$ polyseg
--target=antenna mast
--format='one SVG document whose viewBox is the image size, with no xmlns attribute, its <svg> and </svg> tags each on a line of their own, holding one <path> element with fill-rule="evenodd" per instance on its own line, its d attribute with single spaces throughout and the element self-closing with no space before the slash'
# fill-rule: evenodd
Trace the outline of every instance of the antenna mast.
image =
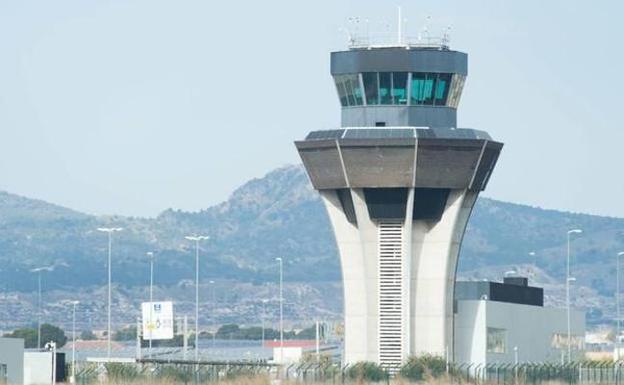
<svg viewBox="0 0 624 385">
<path fill-rule="evenodd" d="M 398 6 L 398 25 L 397 23 L 398 31 L 398 44 L 401 45 L 402 43 L 402 11 L 401 6 Z"/>
</svg>

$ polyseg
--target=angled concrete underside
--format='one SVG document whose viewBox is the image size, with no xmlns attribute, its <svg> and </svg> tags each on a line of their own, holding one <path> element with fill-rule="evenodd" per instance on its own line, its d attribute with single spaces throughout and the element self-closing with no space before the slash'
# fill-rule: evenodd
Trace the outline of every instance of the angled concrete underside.
<svg viewBox="0 0 624 385">
<path fill-rule="evenodd" d="M 479 192 L 484 190 L 503 144 L 486 139 L 422 138 L 348 139 L 341 137 L 334 139 L 307 140 L 295 142 L 312 183 L 322 196 L 336 237 L 343 273 L 345 313 L 345 363 L 372 361 L 390 366 L 399 364 L 408 356 L 423 353 L 442 355 L 453 354 L 453 296 L 457 260 L 466 225 Z M 392 198 L 393 206 L 377 206 L 375 191 L 388 191 L 401 198 Z M 440 206 L 436 213 L 431 210 L 431 206 Z"/>
</svg>

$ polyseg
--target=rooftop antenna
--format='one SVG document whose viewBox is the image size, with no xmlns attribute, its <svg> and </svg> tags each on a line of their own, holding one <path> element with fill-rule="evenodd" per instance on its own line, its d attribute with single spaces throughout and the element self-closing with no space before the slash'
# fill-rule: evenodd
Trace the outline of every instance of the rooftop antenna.
<svg viewBox="0 0 624 385">
<path fill-rule="evenodd" d="M 450 25 L 443 30 L 442 44 L 446 46 L 448 46 L 450 42 L 450 33 L 452 26 Z"/>
<path fill-rule="evenodd" d="M 402 43 L 402 23 L 403 25 L 402 18 L 402 10 L 401 6 L 397 6 L 398 10 L 398 21 L 397 28 L 398 44 L 401 45 Z"/>
<path fill-rule="evenodd" d="M 418 36 L 418 40 L 421 41 L 423 38 L 424 36 L 427 40 L 428 43 L 429 41 L 429 36 L 428 25 L 431 19 L 431 16 L 427 16 L 425 22 L 425 23 L 421 32 Z"/>
</svg>

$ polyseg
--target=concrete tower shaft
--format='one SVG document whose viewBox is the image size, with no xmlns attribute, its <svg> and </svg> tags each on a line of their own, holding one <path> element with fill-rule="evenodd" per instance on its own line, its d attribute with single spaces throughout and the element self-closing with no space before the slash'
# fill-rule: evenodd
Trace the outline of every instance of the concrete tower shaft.
<svg viewBox="0 0 624 385">
<path fill-rule="evenodd" d="M 340 255 L 343 277 L 345 310 L 345 362 L 373 361 L 395 368 L 410 355 L 428 353 L 440 355 L 453 354 L 453 297 L 457 259 L 466 225 L 479 192 L 486 187 L 502 146 L 483 131 L 455 128 L 457 105 L 466 73 L 466 54 L 442 49 L 407 49 L 403 47 L 345 51 L 332 54 L 332 70 L 342 107 L 342 129 L 310 132 L 306 139 L 295 143 L 314 188 L 319 190 L 332 224 Z"/>
</svg>

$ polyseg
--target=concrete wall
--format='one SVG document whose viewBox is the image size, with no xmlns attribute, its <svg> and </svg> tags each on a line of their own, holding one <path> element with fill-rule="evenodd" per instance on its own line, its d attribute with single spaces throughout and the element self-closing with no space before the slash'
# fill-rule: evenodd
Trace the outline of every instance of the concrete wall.
<svg viewBox="0 0 624 385">
<path fill-rule="evenodd" d="M 0 337 L 0 363 L 7 365 L 7 379 L 9 385 L 22 385 L 23 381 L 23 376 L 24 366 L 23 362 L 24 352 L 24 340 L 19 338 L 6 338 Z"/>
<path fill-rule="evenodd" d="M 24 352 L 24 385 L 47 385 L 52 384 L 52 365 L 53 361 L 52 352 Z"/>
<path fill-rule="evenodd" d="M 492 363 L 515 363 L 514 347 L 518 346 L 518 362 L 560 362 L 563 354 L 568 350 L 564 347 L 552 347 L 554 334 L 567 335 L 567 311 L 563 309 L 516 304 L 484 300 L 469 300 L 467 301 L 458 301 L 455 329 L 456 342 L 455 353 L 455 361 L 461 363 L 487 364 Z M 505 330 L 505 351 L 501 353 L 487 352 L 487 327 Z M 571 310 L 571 336 L 585 337 L 585 316 L 582 311 Z M 583 357 L 583 350 L 572 349 L 572 359 Z"/>
</svg>

